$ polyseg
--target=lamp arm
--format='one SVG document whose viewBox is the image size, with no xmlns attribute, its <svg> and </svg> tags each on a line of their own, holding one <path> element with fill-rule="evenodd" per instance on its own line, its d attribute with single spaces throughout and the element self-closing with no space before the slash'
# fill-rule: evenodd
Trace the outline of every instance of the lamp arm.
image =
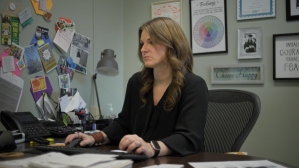
<svg viewBox="0 0 299 168">
<path fill-rule="evenodd" d="M 95 73 L 92 78 L 93 78 L 96 92 L 98 107 L 99 111 L 100 119 L 103 119 L 103 117 L 101 113 L 100 105 L 98 93 L 97 87 L 96 83 L 97 73 Z"/>
</svg>

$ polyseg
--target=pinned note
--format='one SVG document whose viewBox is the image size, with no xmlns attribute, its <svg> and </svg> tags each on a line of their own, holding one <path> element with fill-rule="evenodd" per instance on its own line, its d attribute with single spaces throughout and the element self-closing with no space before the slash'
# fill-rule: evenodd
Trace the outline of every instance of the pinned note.
<svg viewBox="0 0 299 168">
<path fill-rule="evenodd" d="M 39 9 L 45 11 L 46 11 L 46 0 L 40 0 L 40 2 Z"/>
<path fill-rule="evenodd" d="M 37 41 L 38 46 L 41 46 L 45 43 L 43 39 L 41 39 Z"/>
</svg>

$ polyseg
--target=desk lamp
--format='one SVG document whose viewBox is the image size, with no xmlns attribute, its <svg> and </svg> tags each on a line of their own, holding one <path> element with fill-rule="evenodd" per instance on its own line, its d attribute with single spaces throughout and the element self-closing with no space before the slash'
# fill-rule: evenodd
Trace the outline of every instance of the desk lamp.
<svg viewBox="0 0 299 168">
<path fill-rule="evenodd" d="M 96 123 L 100 125 L 99 126 L 103 127 L 104 124 L 104 127 L 110 124 L 111 121 L 112 123 L 112 119 L 104 119 L 102 115 L 100 105 L 97 87 L 96 82 L 97 74 L 100 74 L 106 76 L 115 76 L 119 74 L 118 67 L 118 65 L 114 58 L 116 58 L 116 55 L 114 55 L 114 51 L 110 49 L 106 49 L 102 52 L 101 53 L 101 58 L 97 65 L 96 70 L 95 68 L 96 73 L 94 74 L 92 78 L 93 78 L 96 91 L 97 100 L 100 118 Z M 103 128 L 98 128 L 101 129 Z"/>
</svg>

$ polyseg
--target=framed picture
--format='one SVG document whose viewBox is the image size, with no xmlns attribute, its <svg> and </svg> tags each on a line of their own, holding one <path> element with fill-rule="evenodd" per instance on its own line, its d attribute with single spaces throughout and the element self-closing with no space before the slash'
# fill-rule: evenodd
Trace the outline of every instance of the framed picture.
<svg viewBox="0 0 299 168">
<path fill-rule="evenodd" d="M 299 0 L 286 0 L 286 20 L 288 21 L 295 20 L 299 20 Z"/>
<path fill-rule="evenodd" d="M 245 65 L 229 65 L 215 66 L 211 66 L 211 84 L 263 84 L 264 82 L 264 68 L 263 64 L 247 64 Z"/>
<path fill-rule="evenodd" d="M 255 27 L 251 28 L 242 28 L 238 29 L 238 59 L 249 59 L 262 58 L 262 28 L 260 27 Z"/>
<path fill-rule="evenodd" d="M 190 20 L 191 26 L 191 45 L 193 54 L 216 53 L 224 52 L 228 52 L 227 42 L 227 38 L 226 5 L 226 0 L 217 0 L 213 1 L 199 0 L 190 0 L 190 16 L 191 22 Z"/>
<path fill-rule="evenodd" d="M 298 80 L 299 78 L 299 33 L 292 33 L 290 34 L 274 34 L 273 37 L 273 80 Z"/>
<path fill-rule="evenodd" d="M 276 16 L 275 7 L 275 0 L 237 0 L 237 20 L 254 19 L 261 18 L 274 17 Z"/>
<path fill-rule="evenodd" d="M 156 2 L 152 3 L 151 6 L 151 13 L 152 19 L 158 17 L 166 17 L 170 18 L 174 20 L 182 27 L 182 0 L 168 0 L 170 1 Z"/>
</svg>

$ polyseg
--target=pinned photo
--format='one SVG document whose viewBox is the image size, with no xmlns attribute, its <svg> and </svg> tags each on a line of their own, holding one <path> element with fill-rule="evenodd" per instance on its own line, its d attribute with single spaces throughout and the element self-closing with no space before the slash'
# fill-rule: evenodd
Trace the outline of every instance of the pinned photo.
<svg viewBox="0 0 299 168">
<path fill-rule="evenodd" d="M 1 44 L 7 45 L 11 45 L 11 17 L 8 15 L 2 15 L 2 23 L 1 27 L 2 27 L 1 33 L 2 31 L 1 36 L 2 34 L 1 38 L 2 36 L 1 40 Z"/>
<path fill-rule="evenodd" d="M 24 48 L 18 45 L 13 42 L 11 46 L 11 48 L 9 54 L 9 55 L 14 57 L 15 59 L 20 60 L 23 58 L 24 52 L 25 51 Z"/>
<path fill-rule="evenodd" d="M 63 97 L 64 95 L 68 95 L 68 97 L 73 97 L 77 91 L 77 88 L 61 88 L 60 95 L 60 97 Z"/>
<path fill-rule="evenodd" d="M 32 89 L 33 87 L 33 92 L 37 92 L 42 90 L 46 90 L 47 88 L 46 83 L 44 75 L 43 77 L 35 78 L 36 79 L 31 79 Z"/>
<path fill-rule="evenodd" d="M 61 31 L 65 31 L 67 29 L 74 29 L 75 24 L 73 23 L 68 23 L 63 19 L 61 20 L 56 22 L 56 24 L 59 30 L 60 28 Z"/>
<path fill-rule="evenodd" d="M 69 74 L 70 78 L 70 80 L 72 80 L 75 72 L 75 70 L 70 67 L 72 66 L 68 63 L 67 59 L 71 57 L 61 56 L 60 57 L 60 58 L 58 62 L 57 71 L 59 75 L 68 74 Z"/>
<path fill-rule="evenodd" d="M 63 74 L 65 75 L 60 75 L 58 76 L 59 80 L 58 78 L 59 83 L 59 87 L 62 88 L 71 88 L 70 81 L 70 79 L 69 74 Z"/>
<path fill-rule="evenodd" d="M 72 63 L 71 66 L 71 68 L 78 72 L 82 73 L 87 74 L 86 69 L 86 67 L 80 65 L 75 63 Z"/>
<path fill-rule="evenodd" d="M 19 68 L 20 72 L 25 66 L 25 64 L 23 59 L 20 60 L 16 63 L 18 68 Z"/>
<path fill-rule="evenodd" d="M 91 43 L 91 39 L 87 37 L 76 32 L 75 31 L 73 38 L 72 44 L 77 47 L 82 49 L 85 50 L 89 51 Z"/>
<path fill-rule="evenodd" d="M 36 73 L 44 71 L 42 69 L 42 63 L 40 58 L 38 52 L 37 46 L 31 45 L 32 46 L 25 47 L 24 60 L 25 60 L 27 69 L 28 75 L 31 75 Z"/>
<path fill-rule="evenodd" d="M 48 9 L 44 12 L 43 16 L 46 21 L 50 21 L 51 20 L 53 15 L 52 14 Z"/>
</svg>

